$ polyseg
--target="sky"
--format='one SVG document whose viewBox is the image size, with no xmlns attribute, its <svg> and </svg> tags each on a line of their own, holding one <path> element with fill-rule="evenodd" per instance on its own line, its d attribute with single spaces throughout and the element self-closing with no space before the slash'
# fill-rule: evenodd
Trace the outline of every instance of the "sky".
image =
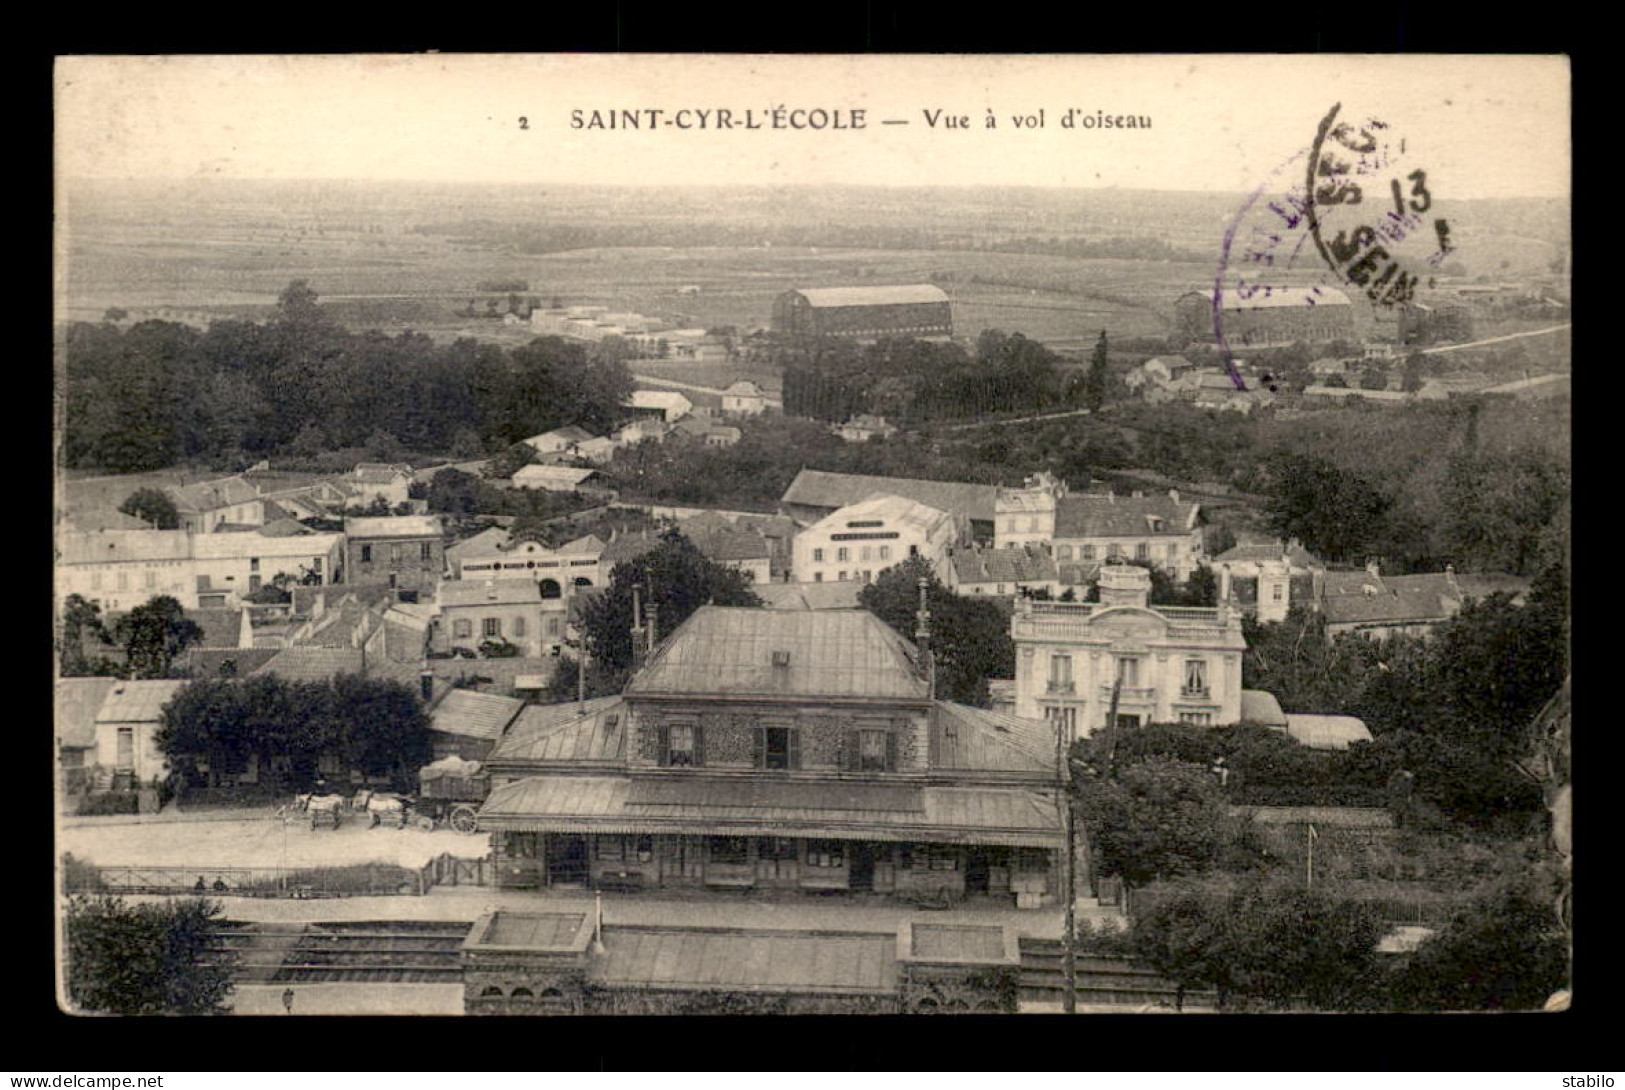
<svg viewBox="0 0 1625 1090">
<path fill-rule="evenodd" d="M 1570 189 L 1570 75 L 1563 57 L 1455 56 L 673 56 L 599 55 L 417 55 L 238 57 L 64 57 L 56 63 L 56 168 L 60 179 L 333 179 L 612 185 L 801 184 L 1112 187 L 1237 192 L 1252 190 L 1312 143 L 1321 119 L 1337 104 L 1342 118 L 1378 118 L 1405 141 L 1406 159 L 1426 167 L 1432 186 L 1457 198 L 1566 197 Z M 653 129 L 587 128 L 593 113 L 653 110 L 663 111 Z M 1149 118 L 1150 128 L 1063 127 L 1068 109 L 1074 116 Z M 715 128 L 721 109 L 730 110 L 735 129 Z M 1043 110 L 1042 128 L 1014 124 Z M 826 128 L 789 128 L 823 116 Z"/>
</svg>

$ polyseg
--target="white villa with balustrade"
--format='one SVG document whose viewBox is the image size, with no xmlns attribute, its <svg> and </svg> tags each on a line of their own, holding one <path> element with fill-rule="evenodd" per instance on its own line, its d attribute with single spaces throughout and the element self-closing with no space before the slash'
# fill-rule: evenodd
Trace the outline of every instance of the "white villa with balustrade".
<svg viewBox="0 0 1625 1090">
<path fill-rule="evenodd" d="M 1216 608 L 1149 606 L 1150 577 L 1147 569 L 1127 564 L 1106 564 L 1101 571 L 1099 604 L 1020 600 L 1012 620 L 1012 635 L 1016 645 L 1015 715 L 1047 721 L 1071 739 L 1086 737 L 1107 723 L 1116 687 L 1116 716 L 1122 723 L 1181 722 L 1215 726 L 1239 723 L 1241 716 L 1241 658 L 1245 648 L 1240 613 L 1222 604 Z"/>
</svg>

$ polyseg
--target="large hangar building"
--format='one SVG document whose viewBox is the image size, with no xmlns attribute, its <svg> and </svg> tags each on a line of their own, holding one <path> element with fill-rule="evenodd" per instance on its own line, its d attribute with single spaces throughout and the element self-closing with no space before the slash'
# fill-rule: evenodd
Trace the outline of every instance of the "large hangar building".
<svg viewBox="0 0 1625 1090">
<path fill-rule="evenodd" d="M 931 285 L 897 285 L 893 286 L 815 288 L 789 290 L 776 298 L 773 309 L 772 330 L 780 333 L 868 339 L 890 336 L 925 337 L 951 337 L 953 333 L 950 300 L 943 290 Z"/>
<path fill-rule="evenodd" d="M 1245 299 L 1228 292 L 1223 301 L 1223 321 L 1226 341 L 1232 349 L 1291 345 L 1296 342 L 1321 343 L 1336 341 L 1358 341 L 1352 303 L 1342 291 L 1326 287 L 1299 288 L 1277 287 L 1260 290 Z M 1214 291 L 1189 292 L 1174 303 L 1179 330 L 1194 341 L 1214 342 Z"/>
</svg>

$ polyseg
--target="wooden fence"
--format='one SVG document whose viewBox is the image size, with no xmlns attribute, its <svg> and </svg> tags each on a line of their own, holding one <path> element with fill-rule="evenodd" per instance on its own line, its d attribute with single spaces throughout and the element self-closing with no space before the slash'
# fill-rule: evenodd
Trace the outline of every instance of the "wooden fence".
<svg viewBox="0 0 1625 1090">
<path fill-rule="evenodd" d="M 417 869 L 387 864 L 363 864 L 342 866 L 296 868 L 262 867 L 81 866 L 68 873 L 67 893 L 150 894 L 310 898 L 319 897 L 415 895 L 428 891 Z"/>
</svg>

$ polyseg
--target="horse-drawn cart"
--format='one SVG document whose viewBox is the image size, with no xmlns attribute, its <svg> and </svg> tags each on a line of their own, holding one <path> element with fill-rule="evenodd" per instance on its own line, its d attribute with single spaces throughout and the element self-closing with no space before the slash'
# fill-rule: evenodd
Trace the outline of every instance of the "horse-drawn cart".
<svg viewBox="0 0 1625 1090">
<path fill-rule="evenodd" d="M 477 811 L 489 792 L 489 779 L 479 762 L 463 760 L 455 756 L 448 756 L 420 769 L 420 792 L 417 803 L 418 812 L 439 824 L 447 824 L 459 833 L 472 834 L 478 830 Z"/>
</svg>

